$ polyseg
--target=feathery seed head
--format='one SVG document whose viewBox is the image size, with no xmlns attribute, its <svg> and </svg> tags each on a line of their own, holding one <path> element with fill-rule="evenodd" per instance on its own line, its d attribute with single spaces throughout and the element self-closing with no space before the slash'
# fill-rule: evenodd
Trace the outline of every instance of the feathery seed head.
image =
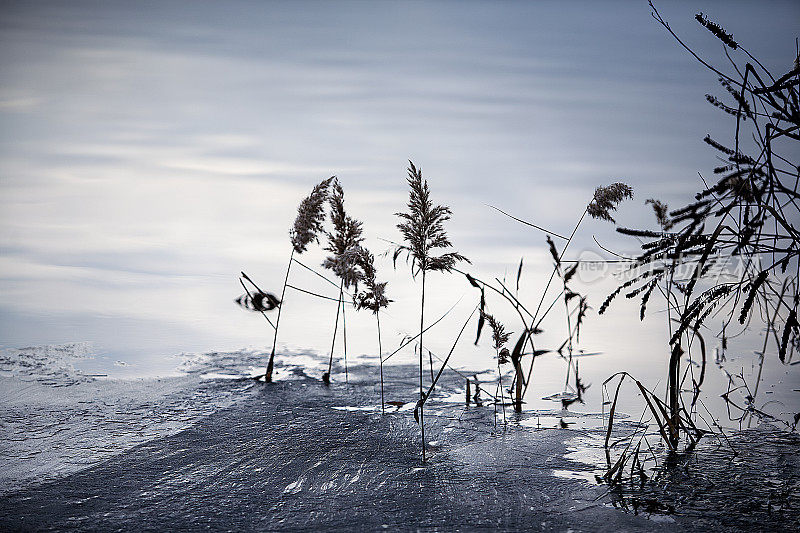
<svg viewBox="0 0 800 533">
<path fill-rule="evenodd" d="M 293 246 L 296 253 L 300 254 L 306 251 L 308 245 L 313 241 L 318 241 L 318 234 L 323 230 L 322 225 L 325 219 L 324 205 L 328 197 L 328 188 L 331 182 L 336 177 L 331 177 L 317 184 L 308 196 L 302 200 L 298 208 L 298 213 L 293 226 L 290 230 L 290 238 Z"/>
<path fill-rule="evenodd" d="M 701 12 L 695 15 L 695 19 L 703 26 L 706 28 L 718 38 L 726 45 L 732 49 L 737 49 L 738 45 L 731 34 L 727 33 L 721 26 L 710 20 Z"/>
<path fill-rule="evenodd" d="M 652 205 L 657 221 L 664 231 L 668 231 L 672 227 L 673 223 L 668 214 L 668 206 L 659 200 L 651 198 L 645 201 L 646 206 L 648 204 Z"/>
<path fill-rule="evenodd" d="M 510 362 L 511 360 L 511 355 L 508 349 L 504 347 L 499 351 L 498 356 L 498 360 L 499 364 L 506 364 Z"/>
<path fill-rule="evenodd" d="M 486 313 L 482 313 L 484 318 L 492 330 L 493 347 L 497 350 L 501 350 L 514 332 L 506 332 L 504 325 L 497 320 L 490 314 Z"/>
<path fill-rule="evenodd" d="M 617 182 L 605 187 L 597 187 L 595 191 L 593 199 L 587 207 L 587 212 L 592 218 L 605 220 L 616 223 L 610 212 L 616 210 L 618 204 L 627 198 L 633 198 L 633 188 L 623 183 Z"/>
<path fill-rule="evenodd" d="M 363 275 L 360 271 L 356 262 L 356 246 L 347 249 L 343 254 L 335 254 L 325 259 L 322 265 L 325 268 L 333 271 L 335 275 L 342 280 L 345 288 L 354 287 L 357 291 L 358 283 L 362 279 Z"/>
<path fill-rule="evenodd" d="M 385 290 L 387 282 L 378 283 L 376 280 L 376 270 L 374 264 L 374 257 L 372 253 L 364 247 L 358 246 L 356 253 L 355 261 L 361 270 L 363 282 L 364 280 L 365 290 L 357 293 L 354 298 L 354 306 L 359 310 L 366 308 L 372 310 L 376 315 L 381 307 L 387 307 L 391 300 L 387 299 L 385 295 Z"/>
<path fill-rule="evenodd" d="M 430 199 L 430 194 L 427 182 L 423 177 L 421 169 L 417 169 L 413 163 L 409 160 L 408 176 L 407 180 L 410 188 L 408 207 L 408 213 L 395 213 L 404 221 L 397 225 L 407 244 L 398 248 L 394 258 L 402 251 L 407 252 L 413 261 L 413 272 L 428 271 L 451 271 L 459 260 L 469 262 L 466 257 L 456 252 L 450 252 L 437 256 L 431 256 L 431 250 L 438 248 L 448 248 L 453 247 L 444 228 L 444 222 L 450 219 L 451 211 L 449 207 L 441 205 L 434 205 Z"/>
<path fill-rule="evenodd" d="M 333 183 L 333 190 L 329 196 L 330 212 L 330 218 L 333 225 L 333 232 L 326 232 L 328 242 L 324 249 L 332 253 L 323 263 L 323 267 L 332 270 L 344 282 L 344 286 L 348 288 L 352 286 L 356 288 L 361 276 L 356 263 L 357 249 L 363 240 L 362 233 L 362 223 L 347 215 L 344 208 L 344 191 L 336 179 Z"/>
</svg>

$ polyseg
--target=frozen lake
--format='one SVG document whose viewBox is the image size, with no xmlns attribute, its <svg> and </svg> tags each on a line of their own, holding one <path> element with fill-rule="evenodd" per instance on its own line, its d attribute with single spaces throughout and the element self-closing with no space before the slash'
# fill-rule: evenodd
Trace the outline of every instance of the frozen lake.
<svg viewBox="0 0 800 533">
<path fill-rule="evenodd" d="M 570 327 L 561 304 L 540 324 L 534 364 L 522 414 L 497 431 L 493 406 L 464 407 L 466 376 L 484 383 L 486 394 L 496 391 L 497 365 L 487 329 L 478 343 L 474 317 L 456 348 L 430 407 L 433 457 L 430 471 L 414 466 L 417 435 L 412 415 L 416 378 L 414 343 L 394 353 L 387 367 L 390 413 L 379 417 L 376 383 L 378 352 L 374 315 L 346 307 L 347 372 L 341 334 L 336 338 L 332 389 L 319 384 L 330 354 L 338 290 L 316 274 L 327 254 L 315 245 L 293 265 L 281 318 L 275 385 L 253 382 L 266 365 L 273 332 L 261 316 L 236 306 L 241 270 L 269 292 L 280 293 L 291 249 L 288 233 L 300 201 L 320 179 L 336 174 L 344 187 L 347 212 L 364 223 L 364 235 L 392 303 L 381 316 L 384 358 L 419 330 L 420 281 L 402 260 L 392 264 L 392 242 L 400 240 L 395 213 L 406 209 L 408 158 L 423 168 L 435 201 L 452 207 L 447 231 L 457 250 L 472 261 L 459 267 L 481 280 L 505 286 L 532 309 L 557 297 L 559 288 L 545 289 L 553 264 L 542 233 L 501 216 L 491 205 L 568 236 L 598 186 L 622 180 L 635 191 L 614 215 L 621 226 L 655 227 L 649 197 L 676 207 L 687 203 L 719 162 L 702 137 L 731 138 L 732 121 L 703 98 L 721 87 L 652 20 L 647 2 L 423 3 L 305 2 L 161 2 L 146 7 L 122 2 L 39 2 L 9 4 L 0 13 L 0 445 L 0 492 L 13 495 L 0 508 L 5 520 L 17 503 L 27 508 L 15 527 L 155 526 L 145 515 L 156 508 L 170 515 L 173 526 L 199 527 L 213 518 L 198 511 L 203 496 L 223 507 L 232 493 L 242 500 L 221 523 L 246 530 L 244 519 L 270 499 L 269 515 L 286 527 L 345 527 L 349 522 L 338 495 L 353 497 L 369 527 L 406 526 L 409 514 L 424 508 L 422 528 L 463 515 L 463 526 L 593 527 L 612 517 L 623 527 L 702 528 L 661 509 L 621 516 L 613 507 L 682 500 L 683 492 L 611 497 L 593 482 L 605 462 L 601 447 L 610 398 L 602 382 L 624 370 L 661 395 L 666 387 L 669 329 L 665 302 L 655 295 L 642 322 L 637 299 L 618 298 L 603 317 L 596 310 L 621 281 L 614 254 L 635 254 L 639 242 L 616 233 L 613 224 L 587 219 L 576 232 L 564 259 L 584 261 L 571 284 L 590 305 L 571 364 L 557 352 Z M 783 365 L 763 343 L 772 333 L 756 322 L 737 330 L 724 351 L 710 321 L 704 368 L 696 350 L 680 361 L 688 385 L 704 376 L 694 415 L 755 451 L 741 460 L 746 481 L 759 461 L 772 467 L 753 508 L 787 526 L 798 520 L 779 506 L 797 503 L 793 461 L 786 456 L 795 436 L 773 437 L 774 428 L 791 426 L 800 410 L 800 379 L 794 358 Z M 711 12 L 776 73 L 794 61 L 798 4 L 777 1 L 769 7 L 737 2 Z M 426 289 L 425 323 L 438 322 L 424 337 L 434 365 L 423 369 L 427 384 L 481 296 L 462 274 L 431 274 Z M 725 63 L 719 44 L 695 23 L 696 3 L 667 2 L 660 9 L 673 28 L 699 54 Z M 626 385 L 619 399 L 616 430 L 635 430 L 646 411 L 637 389 Z M 344 440 L 348 431 L 356 432 L 344 450 L 299 448 L 284 471 L 279 463 L 299 436 Z M 523 326 L 503 299 L 487 291 L 486 308 L 517 338 Z M 730 409 L 720 395 L 744 382 L 730 400 L 765 412 L 772 425 Z M 131 489 L 121 480 L 104 496 L 104 480 L 134 466 Z M 382 522 L 367 497 L 373 490 L 393 509 Z M 709 483 L 730 483 L 747 492 L 715 467 L 707 467 Z M 190 499 L 184 508 L 159 501 L 172 490 Z M 708 464 L 729 464 L 720 459 L 713 440 L 704 451 Z M 588 389 L 569 409 L 577 374 Z M 414 504 L 403 510 L 397 492 L 412 492 Z M 254 469 L 272 467 L 260 486 Z M 43 510 L 63 488 L 70 496 Z M 519 466 L 516 457 L 534 457 L 538 463 Z M 693 501 L 706 502 L 717 493 L 709 489 Z M 510 365 L 504 366 L 503 383 L 511 383 Z M 723 505 L 702 519 L 726 514 Z M 318 471 L 327 453 L 335 461 Z M 439 498 L 427 508 L 427 490 Z M 530 485 L 514 485 L 530 473 Z M 387 485 L 374 485 L 387 471 Z"/>
<path fill-rule="evenodd" d="M 798 526 L 798 435 L 761 429 L 730 435 L 728 444 L 711 437 L 691 455 L 679 457 L 664 481 L 641 488 L 624 486 L 613 490 L 595 480 L 603 465 L 603 430 L 581 428 L 576 422 L 591 416 L 554 409 L 508 416 L 508 423 L 495 426 L 492 406 L 463 406 L 461 377 L 449 371 L 426 406 L 428 463 L 421 463 L 419 431 L 410 414 L 415 399 L 414 367 L 399 365 L 386 367 L 387 414 L 381 416 L 376 366 L 357 362 L 349 368 L 350 384 L 335 380 L 329 388 L 305 375 L 323 370 L 323 360 L 301 355 L 278 365 L 277 382 L 268 384 L 231 379 L 254 354 L 209 354 L 185 363 L 183 376 L 142 380 L 123 380 L 57 372 L 37 377 L 32 372 L 2 378 L 3 389 L 1 450 L 3 463 L 0 521 L 7 529 L 43 530 L 152 529 L 193 530 L 351 529 L 356 522 L 361 530 L 455 529 L 542 530 L 621 528 L 633 531 L 720 531 L 792 529 Z M 627 432 L 637 424 L 621 413 L 617 432 Z M 570 422 L 563 430 L 554 420 Z"/>
</svg>

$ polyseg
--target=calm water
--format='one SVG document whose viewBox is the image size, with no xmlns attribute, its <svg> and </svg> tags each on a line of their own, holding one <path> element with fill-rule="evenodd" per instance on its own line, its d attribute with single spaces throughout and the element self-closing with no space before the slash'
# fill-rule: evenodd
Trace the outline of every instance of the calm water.
<svg viewBox="0 0 800 533">
<path fill-rule="evenodd" d="M 267 290 L 279 291 L 289 252 L 287 233 L 297 204 L 315 182 L 334 173 L 342 178 L 350 212 L 365 223 L 366 244 L 378 254 L 399 238 L 393 213 L 405 209 L 405 163 L 410 157 L 426 171 L 436 201 L 449 204 L 454 213 L 449 229 L 456 247 L 473 261 L 467 270 L 484 279 L 514 278 L 520 258 L 525 257 L 520 296 L 535 305 L 551 268 L 542 235 L 512 223 L 487 207 L 491 203 L 560 233 L 569 233 L 596 186 L 623 179 L 636 189 L 636 199 L 622 207 L 617 220 L 631 226 L 653 222 L 642 200 L 656 196 L 676 206 L 699 186 L 697 170 L 707 174 L 717 161 L 700 140 L 707 133 L 729 137 L 732 124 L 703 100 L 704 93 L 718 93 L 714 77 L 693 62 L 650 17 L 646 2 L 498 4 L 468 3 L 195 3 L 35 2 L 5 6 L 0 15 L 0 341 L 5 348 L 88 341 L 96 371 L 141 376 L 173 372 L 176 353 L 266 347 L 271 332 L 260 316 L 247 314 L 232 303 L 241 292 L 236 274 L 243 269 Z M 605 317 L 590 316 L 581 337 L 581 349 L 602 354 L 581 358 L 579 367 L 590 387 L 587 409 L 600 409 L 602 379 L 624 368 L 656 387 L 666 368 L 666 323 L 657 303 L 641 325 L 636 307 L 622 302 Z M 720 48 L 691 18 L 700 9 L 724 24 L 772 69 L 785 70 L 794 58 L 794 34 L 800 10 L 794 3 L 702 5 L 669 3 L 661 11 L 687 42 L 722 64 Z M 327 355 L 335 312 L 333 303 L 289 292 L 279 345 Z M 426 316 L 438 317 L 457 304 L 425 342 L 432 351 L 443 355 L 478 298 L 462 276 L 432 276 Z M 393 347 L 416 328 L 419 289 L 404 264 L 393 270 L 390 258 L 379 257 L 380 276 L 388 281 L 392 304 L 383 320 L 385 345 Z M 617 237 L 611 224 L 591 222 L 583 225 L 571 247 L 572 257 L 601 253 L 591 238 L 622 252 L 633 252 L 632 243 Z M 561 391 L 567 367 L 555 355 L 537 361 L 531 400 Z M 377 345 L 373 317 L 347 313 L 349 354 L 374 354 Z M 773 411 L 796 411 L 798 379 L 769 358 L 764 380 L 781 385 Z M 728 371 L 751 375 L 762 332 L 752 331 L 729 357 Z M 475 348 L 466 337 L 454 355 L 454 365 L 476 369 L 494 366 L 487 340 Z M 595 309 L 614 286 L 613 279 L 582 271 L 583 287 Z M 555 313 L 543 326 L 542 347 L 558 347 L 565 331 L 563 314 Z M 335 297 L 335 290 L 310 273 L 294 269 L 293 284 Z M 490 297 L 489 308 L 518 333 L 512 314 Z M 709 389 L 724 387 L 727 377 L 715 368 L 709 371 Z M 300 259 L 316 268 L 325 256 L 317 248 Z M 396 357 L 399 362 L 414 359 L 410 347 Z"/>
</svg>

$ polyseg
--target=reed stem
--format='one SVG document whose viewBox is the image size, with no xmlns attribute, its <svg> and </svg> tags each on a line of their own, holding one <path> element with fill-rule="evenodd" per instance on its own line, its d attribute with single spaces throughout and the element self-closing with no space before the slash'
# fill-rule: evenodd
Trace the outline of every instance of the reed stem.
<svg viewBox="0 0 800 533">
<path fill-rule="evenodd" d="M 284 303 L 285 294 L 295 250 L 293 246 L 288 264 L 284 283 L 281 294 L 281 301 L 278 307 L 278 311 L 273 339 L 273 343 L 270 356 L 265 374 L 265 382 L 269 383 L 272 382 L 272 377 L 274 366 L 274 359 L 279 325 L 280 323 L 281 313 Z"/>
<path fill-rule="evenodd" d="M 343 286 L 344 282 L 343 279 L 340 286 L 339 295 L 339 301 L 337 304 L 337 311 L 335 325 L 332 342 L 330 353 L 328 372 L 324 373 L 322 378 L 324 383 L 327 385 L 330 383 L 330 376 L 332 369 L 332 363 L 335 345 L 335 341 L 338 327 L 339 314 L 341 310 L 341 303 L 343 292 Z"/>
<path fill-rule="evenodd" d="M 423 343 L 424 321 L 425 288 L 426 276 L 425 268 L 423 266 L 422 273 L 421 311 L 420 318 L 419 353 L 419 378 L 420 400 L 424 402 L 423 375 Z M 420 408 L 420 423 L 422 439 L 422 457 L 423 463 L 426 462 L 426 454 L 425 450 L 426 446 L 425 439 L 423 405 Z"/>
<path fill-rule="evenodd" d="M 375 312 L 376 316 L 378 335 L 378 339 L 379 351 L 378 353 L 380 365 L 381 394 L 381 404 L 382 414 L 385 414 L 384 387 L 383 364 L 382 350 L 381 339 L 380 315 L 380 311 Z"/>
</svg>

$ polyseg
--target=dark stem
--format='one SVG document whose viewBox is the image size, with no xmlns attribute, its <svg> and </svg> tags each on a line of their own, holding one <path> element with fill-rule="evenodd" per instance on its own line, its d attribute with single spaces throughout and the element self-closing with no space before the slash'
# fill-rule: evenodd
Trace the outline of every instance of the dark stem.
<svg viewBox="0 0 800 533">
<path fill-rule="evenodd" d="M 677 449 L 679 439 L 678 430 L 680 419 L 679 369 L 680 358 L 682 354 L 680 344 L 676 344 L 673 348 L 669 363 L 669 403 L 671 424 L 670 427 L 670 441 L 672 449 Z"/>
<path fill-rule="evenodd" d="M 349 378 L 347 360 L 347 347 L 346 324 L 345 305 L 343 291 L 340 295 L 340 300 L 342 317 L 343 325 L 343 333 L 344 355 L 344 361 L 345 369 L 346 383 L 349 383 Z"/>
<path fill-rule="evenodd" d="M 450 367 L 448 363 L 458 343 L 471 319 L 480 306 L 476 306 L 471 313 L 465 322 L 455 340 L 448 354 L 443 360 L 437 356 L 437 358 L 443 363 L 433 380 L 428 390 L 424 395 L 424 400 L 420 403 L 423 405 L 431 395 L 438 381 L 446 367 Z M 468 378 L 456 370 L 451 368 L 454 372 L 467 379 L 467 383 L 469 384 Z M 430 349 L 428 354 L 433 355 Z"/>
<path fill-rule="evenodd" d="M 379 357 L 380 367 L 381 393 L 381 402 L 382 414 L 385 414 L 384 389 L 383 364 L 381 337 L 380 319 L 379 317 L 380 313 L 379 309 L 376 313 L 377 326 L 378 332 Z"/>
<path fill-rule="evenodd" d="M 515 369 L 516 377 L 516 397 L 514 403 L 515 411 L 519 413 L 522 412 L 523 383 L 524 377 L 522 368 L 519 359 L 512 361 Z"/>
<path fill-rule="evenodd" d="M 539 317 L 539 313 L 551 284 L 554 277 L 558 269 L 558 265 L 555 265 L 548 281 L 542 294 L 540 301 L 534 314 L 532 322 L 538 326 L 544 317 Z M 572 231 L 563 249 L 559 254 L 559 261 L 563 258 L 577 231 L 588 211 L 588 203 L 585 209 Z M 528 374 L 528 380 L 525 385 L 525 393 L 530 383 L 530 379 L 536 357 L 532 357 L 530 367 Z M 552 307 L 552 304 L 545 312 L 545 316 Z"/>
<path fill-rule="evenodd" d="M 323 381 L 326 385 L 330 383 L 330 376 L 332 369 L 332 363 L 334 351 L 336 335 L 337 334 L 339 313 L 341 309 L 341 303 L 343 287 L 343 280 L 340 286 L 339 298 L 339 302 L 337 304 L 337 311 L 335 325 L 332 342 L 330 353 L 329 364 L 328 370 L 323 376 Z"/>
<path fill-rule="evenodd" d="M 526 311 L 533 319 L 533 316 L 523 306 L 516 297 L 512 296 L 502 283 L 498 280 L 503 290 L 500 290 L 493 286 L 477 278 L 472 277 L 474 280 L 485 287 L 490 289 L 507 300 L 511 304 L 512 308 L 516 311 L 527 333 L 527 342 L 531 345 L 532 354 L 536 353 L 532 330 L 536 328 L 542 321 L 544 317 L 540 317 L 538 324 L 532 324 L 530 329 L 526 320 L 521 311 L 521 309 Z M 528 381 L 525 383 L 522 397 L 526 391 L 533 368 L 535 357 L 533 354 L 528 377 Z M 466 274 L 458 269 L 453 269 L 458 273 Z M 521 411 L 521 397 L 519 402 Z M 549 308 L 545 313 L 549 312 Z"/>
<path fill-rule="evenodd" d="M 765 333 L 764 337 L 765 337 L 759 360 L 759 368 L 752 396 L 751 404 L 755 406 L 755 399 L 757 395 L 761 379 L 765 354 L 768 342 L 769 335 Z M 774 328 L 779 311 L 780 305 L 776 304 L 774 313 L 772 317 L 772 320 L 767 322 L 767 328 Z M 787 285 L 788 280 L 784 280 L 782 289 L 780 294 L 779 301 L 783 301 Z M 765 305 L 769 300 L 766 294 L 766 288 L 764 291 Z M 752 417 L 750 421 L 752 423 Z"/>
<path fill-rule="evenodd" d="M 420 325 L 419 346 L 419 378 L 420 400 L 424 400 L 423 379 L 423 343 L 424 321 L 425 286 L 426 276 L 426 272 L 424 268 L 422 270 L 422 282 L 421 305 Z M 423 406 L 420 406 L 420 423 L 422 439 L 422 457 L 423 463 L 426 462 L 425 443 L 424 420 Z"/>
<path fill-rule="evenodd" d="M 572 343 L 573 333 L 571 324 L 569 304 L 565 296 L 564 300 L 566 317 L 568 329 L 568 340 L 567 338 L 569 356 L 564 389 L 565 393 L 569 385 L 570 372 L 572 367 L 573 351 L 573 347 Z M 563 283 L 565 294 L 567 289 L 566 283 Z"/>
<path fill-rule="evenodd" d="M 293 258 L 295 252 L 294 248 L 292 248 L 281 295 L 281 302 L 278 308 L 278 315 L 277 315 L 272 348 L 265 375 L 265 382 L 271 383 L 274 366 L 274 359 L 279 325 L 280 323 L 281 313 L 284 303 L 285 294 Z"/>
<path fill-rule="evenodd" d="M 504 425 L 507 424 L 506 417 L 505 409 L 505 405 L 503 393 L 502 376 L 502 372 L 499 361 L 499 350 L 498 353 L 498 368 L 499 384 L 500 400 L 502 408 Z"/>
</svg>

